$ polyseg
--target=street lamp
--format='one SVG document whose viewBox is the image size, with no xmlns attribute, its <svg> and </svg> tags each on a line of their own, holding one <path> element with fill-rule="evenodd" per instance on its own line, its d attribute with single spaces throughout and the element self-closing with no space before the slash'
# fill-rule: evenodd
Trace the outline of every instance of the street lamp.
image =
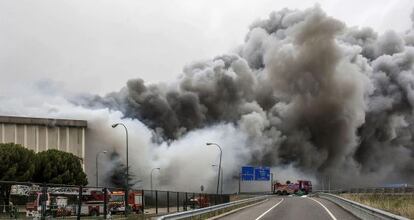
<svg viewBox="0 0 414 220">
<path fill-rule="evenodd" d="M 112 128 L 116 128 L 118 125 L 122 125 L 125 129 L 126 135 L 126 186 L 125 199 L 124 204 L 125 202 L 125 215 L 127 215 L 128 198 L 129 190 L 129 171 L 128 154 L 128 130 L 126 126 L 122 123 L 114 123 L 116 124 L 112 124 Z"/>
<path fill-rule="evenodd" d="M 207 146 L 209 146 L 213 145 L 218 147 L 220 151 L 220 158 L 219 165 L 218 174 L 218 178 L 216 194 L 218 194 L 219 190 L 220 177 L 221 169 L 222 152 L 222 150 L 220 146 L 218 144 L 214 143 L 206 143 Z"/>
<path fill-rule="evenodd" d="M 221 182 L 220 186 L 221 190 L 220 188 L 220 194 L 223 194 L 223 181 L 224 183 L 223 178 L 224 174 L 224 170 L 225 169 L 221 168 Z M 212 167 L 217 167 L 217 165 L 213 164 Z"/>
<path fill-rule="evenodd" d="M 105 150 L 103 151 L 101 151 L 96 154 L 96 187 L 100 186 L 99 185 L 98 183 L 99 177 L 98 178 L 99 173 L 98 168 L 99 170 L 98 162 L 98 158 L 101 153 L 105 154 L 108 152 Z"/>
<path fill-rule="evenodd" d="M 151 171 L 150 180 L 151 190 L 151 194 L 153 190 L 153 176 L 152 178 L 153 174 L 153 171 L 156 170 L 160 170 L 160 168 L 153 168 Z"/>
</svg>

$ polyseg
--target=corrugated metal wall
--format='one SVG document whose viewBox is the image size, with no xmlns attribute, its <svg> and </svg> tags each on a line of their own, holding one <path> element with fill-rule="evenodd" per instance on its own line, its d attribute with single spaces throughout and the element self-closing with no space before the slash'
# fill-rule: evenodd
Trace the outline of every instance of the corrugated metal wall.
<svg viewBox="0 0 414 220">
<path fill-rule="evenodd" d="M 43 126 L 39 125 L 29 125 L 0 123 L 0 139 L 1 143 L 16 143 L 38 152 L 50 149 L 57 149 L 63 151 L 72 153 L 81 158 L 84 158 L 85 128 L 81 127 L 64 127 L 60 126 L 56 127 Z"/>
</svg>

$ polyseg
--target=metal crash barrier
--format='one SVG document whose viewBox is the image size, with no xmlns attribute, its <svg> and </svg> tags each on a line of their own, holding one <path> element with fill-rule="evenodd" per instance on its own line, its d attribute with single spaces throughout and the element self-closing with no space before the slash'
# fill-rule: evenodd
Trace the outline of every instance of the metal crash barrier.
<svg viewBox="0 0 414 220">
<path fill-rule="evenodd" d="M 404 217 L 393 214 L 382 210 L 370 207 L 350 200 L 341 197 L 336 195 L 325 193 L 317 193 L 317 196 L 331 201 L 348 211 L 350 212 L 357 217 L 361 219 L 371 219 L 394 220 L 408 220 L 410 219 Z"/>
<path fill-rule="evenodd" d="M 202 215 L 215 214 L 226 209 L 241 205 L 243 205 L 247 203 L 251 203 L 256 202 L 267 199 L 270 196 L 258 196 L 260 197 L 255 197 L 236 201 L 217 205 L 204 208 L 198 209 L 182 212 L 166 215 L 159 217 L 158 220 L 162 220 L 181 219 L 190 219 L 198 217 Z"/>
</svg>

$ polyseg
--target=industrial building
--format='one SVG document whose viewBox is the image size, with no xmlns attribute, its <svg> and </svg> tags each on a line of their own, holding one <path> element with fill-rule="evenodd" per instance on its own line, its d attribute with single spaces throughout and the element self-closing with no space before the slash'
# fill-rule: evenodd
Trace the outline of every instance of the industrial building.
<svg viewBox="0 0 414 220">
<path fill-rule="evenodd" d="M 14 117 L 16 116 L 0 116 L 0 139 L 1 143 L 12 143 L 20 144 L 36 152 L 44 151 L 50 149 L 55 149 L 71 153 L 81 158 L 84 166 L 83 159 L 85 156 L 85 131 L 87 127 L 87 121 L 81 120 L 52 119 L 48 118 Z"/>
</svg>

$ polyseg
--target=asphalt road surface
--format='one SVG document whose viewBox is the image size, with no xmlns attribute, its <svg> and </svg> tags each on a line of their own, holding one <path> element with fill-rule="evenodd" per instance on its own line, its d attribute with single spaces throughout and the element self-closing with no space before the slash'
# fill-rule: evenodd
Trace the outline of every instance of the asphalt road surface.
<svg viewBox="0 0 414 220">
<path fill-rule="evenodd" d="M 276 219 L 287 220 L 343 220 L 341 219 L 350 220 L 357 220 L 357 218 L 340 207 L 330 201 L 323 199 L 311 197 L 296 197 L 292 196 L 280 197 L 276 196 L 269 198 L 266 202 L 243 209 L 235 213 L 220 218 L 220 220 L 272 220 Z"/>
</svg>

